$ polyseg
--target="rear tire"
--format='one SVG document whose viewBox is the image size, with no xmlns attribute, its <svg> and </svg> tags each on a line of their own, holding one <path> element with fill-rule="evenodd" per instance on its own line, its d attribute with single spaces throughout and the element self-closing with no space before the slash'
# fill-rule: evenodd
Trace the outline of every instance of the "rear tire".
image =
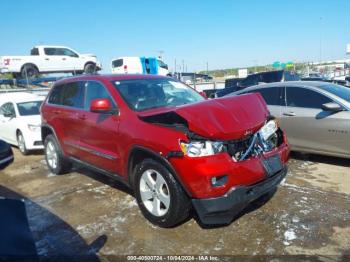
<svg viewBox="0 0 350 262">
<path fill-rule="evenodd" d="M 64 174 L 69 172 L 72 166 L 71 162 L 67 159 L 66 159 L 62 153 L 60 148 L 54 136 L 52 135 L 48 135 L 45 139 L 44 147 L 45 149 L 45 157 L 47 165 L 52 173 L 56 174 L 57 175 Z"/>
<path fill-rule="evenodd" d="M 87 74 L 92 74 L 96 72 L 97 71 L 96 69 L 96 65 L 93 63 L 87 63 L 84 68 L 84 72 Z"/>
<path fill-rule="evenodd" d="M 136 199 L 140 209 L 144 216 L 152 223 L 158 226 L 167 228 L 168 227 L 172 227 L 182 222 L 188 217 L 191 206 L 190 202 L 187 196 L 181 186 L 176 180 L 172 174 L 167 168 L 158 162 L 152 159 L 145 159 L 135 167 L 135 180 L 133 188 L 134 190 Z"/>
<path fill-rule="evenodd" d="M 17 138 L 17 142 L 18 146 L 19 149 L 23 156 L 24 155 L 28 155 L 29 152 L 28 151 L 25 144 L 25 140 L 23 135 L 20 130 L 19 132 L 18 130 Z"/>
<path fill-rule="evenodd" d="M 33 65 L 29 64 L 25 65 L 24 65 L 21 70 L 21 77 L 24 79 L 29 78 L 27 79 L 37 78 L 39 76 L 39 72 L 37 68 Z"/>
</svg>

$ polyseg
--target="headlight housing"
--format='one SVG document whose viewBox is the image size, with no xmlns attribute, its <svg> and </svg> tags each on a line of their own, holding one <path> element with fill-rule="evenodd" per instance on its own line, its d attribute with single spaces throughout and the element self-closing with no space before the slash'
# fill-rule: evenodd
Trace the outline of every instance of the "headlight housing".
<svg viewBox="0 0 350 262">
<path fill-rule="evenodd" d="M 182 142 L 180 143 L 181 151 L 186 155 L 190 157 L 198 157 L 209 156 L 224 152 L 224 147 L 223 142 L 215 141 L 193 141 L 188 143 Z"/>
<path fill-rule="evenodd" d="M 265 141 L 269 139 L 273 134 L 275 134 L 278 128 L 278 126 L 275 120 L 270 120 L 260 129 L 258 133 L 259 133 L 260 137 Z"/>
<path fill-rule="evenodd" d="M 42 125 L 36 125 L 28 124 L 28 129 L 31 131 L 36 132 L 40 130 L 41 126 Z"/>
</svg>

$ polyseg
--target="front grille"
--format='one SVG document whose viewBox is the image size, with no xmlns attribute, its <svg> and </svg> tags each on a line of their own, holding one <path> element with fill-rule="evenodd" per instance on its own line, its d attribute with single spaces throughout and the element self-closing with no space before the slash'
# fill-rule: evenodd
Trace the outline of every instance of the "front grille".
<svg viewBox="0 0 350 262">
<path fill-rule="evenodd" d="M 241 159 L 241 158 L 248 149 L 252 142 L 254 135 L 251 135 L 243 139 L 237 140 L 233 140 L 227 141 L 226 146 L 227 151 L 230 156 L 235 158 L 236 159 Z"/>
<path fill-rule="evenodd" d="M 282 130 L 278 129 L 275 134 L 270 137 L 268 141 L 263 141 L 257 133 L 249 136 L 243 139 L 237 140 L 230 140 L 225 143 L 225 147 L 228 154 L 234 159 L 239 161 L 244 160 L 253 156 L 261 155 L 264 152 L 268 152 L 279 146 L 283 143 L 283 135 Z"/>
</svg>

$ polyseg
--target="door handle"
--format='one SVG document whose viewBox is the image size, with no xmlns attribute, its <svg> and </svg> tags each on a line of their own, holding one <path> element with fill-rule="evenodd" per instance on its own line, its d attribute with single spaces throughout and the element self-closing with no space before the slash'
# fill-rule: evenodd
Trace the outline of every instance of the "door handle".
<svg viewBox="0 0 350 262">
<path fill-rule="evenodd" d="M 284 112 L 283 115 L 288 116 L 295 116 L 297 115 L 293 112 Z"/>
<path fill-rule="evenodd" d="M 54 110 L 53 113 L 56 114 L 60 114 L 61 112 L 62 111 Z"/>
<path fill-rule="evenodd" d="M 62 60 L 66 60 L 66 58 L 62 58 Z"/>
<path fill-rule="evenodd" d="M 48 61 L 49 59 L 50 58 L 46 58 L 44 59 Z"/>
</svg>

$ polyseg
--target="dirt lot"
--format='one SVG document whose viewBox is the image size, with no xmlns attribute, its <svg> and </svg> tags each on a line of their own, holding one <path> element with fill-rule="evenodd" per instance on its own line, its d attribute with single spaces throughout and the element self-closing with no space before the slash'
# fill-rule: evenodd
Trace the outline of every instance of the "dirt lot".
<svg viewBox="0 0 350 262">
<path fill-rule="evenodd" d="M 350 255 L 350 160 L 316 156 L 293 155 L 289 165 L 290 171 L 286 180 L 279 188 L 271 200 L 266 203 L 256 203 L 246 210 L 245 214 L 226 227 L 203 229 L 194 218 L 173 229 L 160 229 L 147 222 L 141 214 L 134 199 L 124 187 L 98 174 L 78 169 L 68 175 L 56 176 L 47 171 L 43 155 L 38 154 L 22 157 L 15 148 L 15 162 L 0 172 L 0 196 L 25 199 L 31 229 L 34 235 L 38 252 L 42 255 L 73 254 L 97 254 L 98 256 L 128 254 L 168 255 L 173 254 L 249 255 L 253 254 L 268 255 L 303 254 L 332 258 L 345 259 L 344 255 Z"/>
</svg>

